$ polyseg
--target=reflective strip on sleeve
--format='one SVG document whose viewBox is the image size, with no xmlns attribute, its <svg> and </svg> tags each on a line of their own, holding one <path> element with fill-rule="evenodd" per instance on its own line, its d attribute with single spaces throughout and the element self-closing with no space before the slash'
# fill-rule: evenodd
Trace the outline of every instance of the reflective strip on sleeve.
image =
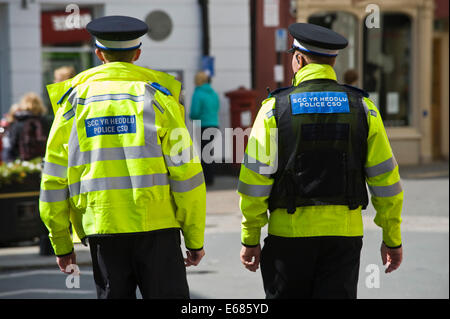
<svg viewBox="0 0 450 319">
<path fill-rule="evenodd" d="M 362 100 L 362 104 L 366 113 L 367 116 L 369 112 L 369 108 L 364 99 L 363 97 Z"/>
<path fill-rule="evenodd" d="M 243 163 L 245 167 L 260 175 L 265 176 L 267 177 L 271 175 L 271 171 L 274 169 L 269 165 L 265 164 L 259 161 L 245 153 L 244 156 Z"/>
<path fill-rule="evenodd" d="M 63 189 L 51 190 L 45 190 L 41 189 L 40 192 L 40 196 L 39 200 L 43 202 L 58 202 L 63 201 L 68 199 L 69 195 L 69 191 L 68 187 Z"/>
<path fill-rule="evenodd" d="M 400 181 L 392 185 L 386 186 L 369 186 L 370 191 L 373 196 L 380 197 L 391 197 L 401 193 L 403 189 L 402 188 Z"/>
<path fill-rule="evenodd" d="M 167 166 L 170 167 L 177 167 L 189 162 L 193 159 L 194 159 L 196 154 L 195 153 L 194 147 L 192 144 L 191 146 L 183 150 L 182 150 L 180 154 L 174 156 L 164 155 L 165 161 Z"/>
<path fill-rule="evenodd" d="M 164 113 L 164 108 L 155 100 L 153 100 L 154 107 L 155 105 L 162 114 Z"/>
<path fill-rule="evenodd" d="M 387 160 L 382 162 L 379 164 L 369 167 L 365 168 L 367 178 L 368 177 L 372 177 L 377 176 L 391 171 L 398 165 L 394 156 L 393 156 Z"/>
<path fill-rule="evenodd" d="M 271 110 L 266 113 L 266 117 L 269 119 L 276 114 L 275 113 L 274 109 L 273 108 L 272 110 Z"/>
<path fill-rule="evenodd" d="M 77 90 L 71 90 L 70 94 L 67 100 L 72 106 L 72 108 L 64 114 L 63 115 L 63 116 L 67 121 L 71 119 L 76 113 L 76 109 L 78 101 Z"/>
<path fill-rule="evenodd" d="M 44 164 L 43 173 L 47 175 L 50 175 L 56 177 L 66 178 L 67 176 L 67 167 L 49 162 L 45 162 Z"/>
<path fill-rule="evenodd" d="M 75 114 L 75 112 L 73 108 L 71 109 L 67 112 L 64 115 L 63 113 L 63 117 L 67 120 L 70 120 Z"/>
<path fill-rule="evenodd" d="M 272 185 L 259 185 L 247 184 L 241 181 L 239 181 L 238 186 L 238 191 L 243 194 L 250 196 L 256 197 L 260 197 L 269 196 L 271 192 L 272 188 Z"/>
<path fill-rule="evenodd" d="M 110 177 L 98 178 L 85 180 L 69 185 L 70 193 L 70 197 L 84 193 L 98 191 L 121 189 L 148 188 L 147 187 L 168 185 L 169 183 L 167 174 L 163 173 L 164 174 L 156 174 L 132 176 Z"/>
<path fill-rule="evenodd" d="M 377 117 L 377 112 L 375 110 L 369 109 L 368 105 L 367 104 L 364 99 L 363 97 L 362 101 L 362 104 L 366 113 L 367 116 L 370 112 L 370 116 L 371 115 L 375 117 Z"/>
<path fill-rule="evenodd" d="M 203 172 L 201 172 L 186 180 L 180 181 L 175 181 L 177 180 L 170 179 L 170 183 L 171 189 L 173 192 L 186 192 L 190 191 L 203 184 L 204 183 L 204 179 Z"/>
</svg>

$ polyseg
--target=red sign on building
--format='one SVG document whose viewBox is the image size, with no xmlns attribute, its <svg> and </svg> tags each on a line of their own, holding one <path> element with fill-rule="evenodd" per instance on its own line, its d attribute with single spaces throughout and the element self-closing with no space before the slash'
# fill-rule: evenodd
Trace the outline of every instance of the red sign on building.
<svg viewBox="0 0 450 319">
<path fill-rule="evenodd" d="M 448 18 L 449 16 L 449 1 L 447 0 L 435 0 L 435 7 L 434 18 L 437 19 L 444 18 Z"/>
<path fill-rule="evenodd" d="M 91 37 L 85 27 L 93 19 L 89 9 L 80 9 L 79 12 L 51 11 L 46 11 L 41 13 L 41 37 L 43 45 L 53 45 L 89 42 L 91 41 Z"/>
</svg>

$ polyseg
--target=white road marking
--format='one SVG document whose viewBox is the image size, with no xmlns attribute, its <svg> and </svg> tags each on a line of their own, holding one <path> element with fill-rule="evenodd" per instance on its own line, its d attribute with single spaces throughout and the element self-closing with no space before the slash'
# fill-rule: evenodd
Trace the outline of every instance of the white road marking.
<svg viewBox="0 0 450 319">
<path fill-rule="evenodd" d="M 12 296 L 24 294 L 38 293 L 39 294 L 91 294 L 96 292 L 94 290 L 90 290 L 68 289 L 21 289 L 23 290 L 19 290 L 4 292 L 0 293 L 0 298 L 8 296 Z"/>
<path fill-rule="evenodd" d="M 0 280 L 5 279 L 22 277 L 40 275 L 67 275 L 57 270 L 33 270 L 31 271 L 27 271 L 10 273 L 6 274 L 0 275 Z M 85 270 L 79 272 L 82 275 L 93 275 L 93 271 Z"/>
</svg>

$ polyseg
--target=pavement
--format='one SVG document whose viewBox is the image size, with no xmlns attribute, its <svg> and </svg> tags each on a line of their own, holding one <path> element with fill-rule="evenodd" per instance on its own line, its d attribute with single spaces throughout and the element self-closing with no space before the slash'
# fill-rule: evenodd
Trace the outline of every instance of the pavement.
<svg viewBox="0 0 450 319">
<path fill-rule="evenodd" d="M 364 245 L 361 258 L 360 285 L 359 298 L 385 298 L 389 296 L 396 298 L 448 298 L 449 277 L 448 268 L 449 201 L 448 192 L 449 162 L 437 162 L 428 165 L 399 167 L 405 190 L 405 200 L 402 230 L 404 243 L 405 263 L 403 272 L 396 271 L 389 278 L 397 278 L 407 290 L 400 288 L 398 283 L 381 278 L 385 289 L 367 289 L 367 279 L 372 270 L 372 265 L 380 265 L 378 251 L 382 231 L 372 222 L 375 215 L 373 208 L 369 208 L 362 216 L 365 228 Z M 238 257 L 240 246 L 240 224 L 239 197 L 236 192 L 237 176 L 218 176 L 215 185 L 208 187 L 205 244 L 207 254 L 201 266 L 188 269 L 188 279 L 194 298 L 264 298 L 260 276 L 246 271 L 240 267 Z M 19 243 L 13 246 L 0 248 L 0 276 L 10 276 L 14 272 L 51 269 L 57 270 L 54 256 L 39 256 L 39 247 L 34 243 Z M 77 265 L 89 269 L 91 263 L 89 249 L 76 243 Z M 221 288 L 216 291 L 210 287 L 211 279 L 221 283 Z M 254 293 L 247 288 L 258 285 Z M 267 231 L 266 226 L 262 231 L 263 237 Z"/>
</svg>

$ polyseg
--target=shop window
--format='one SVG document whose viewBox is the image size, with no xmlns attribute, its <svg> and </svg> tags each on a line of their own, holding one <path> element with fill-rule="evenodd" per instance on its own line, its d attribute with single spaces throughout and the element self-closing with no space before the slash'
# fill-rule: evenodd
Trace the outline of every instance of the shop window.
<svg viewBox="0 0 450 319">
<path fill-rule="evenodd" d="M 48 107 L 49 115 L 53 113 L 45 86 L 54 82 L 54 70 L 64 66 L 73 68 L 76 74 L 94 66 L 95 60 L 93 56 L 92 38 L 85 28 L 86 24 L 92 20 L 92 9 L 88 8 L 81 8 L 79 12 L 79 20 L 70 20 L 68 17 L 71 13 L 64 10 L 50 10 L 41 12 L 41 32 L 42 50 L 43 86 L 43 97 L 44 101 Z"/>
<path fill-rule="evenodd" d="M 339 82 L 344 82 L 344 74 L 349 70 L 357 70 L 357 40 L 358 24 L 357 19 L 352 13 L 337 11 L 339 12 L 322 12 L 311 15 L 308 19 L 308 23 L 310 23 L 326 27 L 335 31 L 347 38 L 349 44 L 346 49 L 340 51 L 338 56 L 336 59 L 336 63 L 334 68 Z"/>
<path fill-rule="evenodd" d="M 370 93 L 370 98 L 379 109 L 382 117 L 386 126 L 405 126 L 410 125 L 411 121 L 411 25 L 411 19 L 406 14 L 392 13 L 382 13 L 380 17 L 380 28 L 368 28 L 363 26 L 364 31 L 363 35 L 364 41 L 363 68 L 364 72 L 363 81 L 363 88 Z"/>
</svg>

